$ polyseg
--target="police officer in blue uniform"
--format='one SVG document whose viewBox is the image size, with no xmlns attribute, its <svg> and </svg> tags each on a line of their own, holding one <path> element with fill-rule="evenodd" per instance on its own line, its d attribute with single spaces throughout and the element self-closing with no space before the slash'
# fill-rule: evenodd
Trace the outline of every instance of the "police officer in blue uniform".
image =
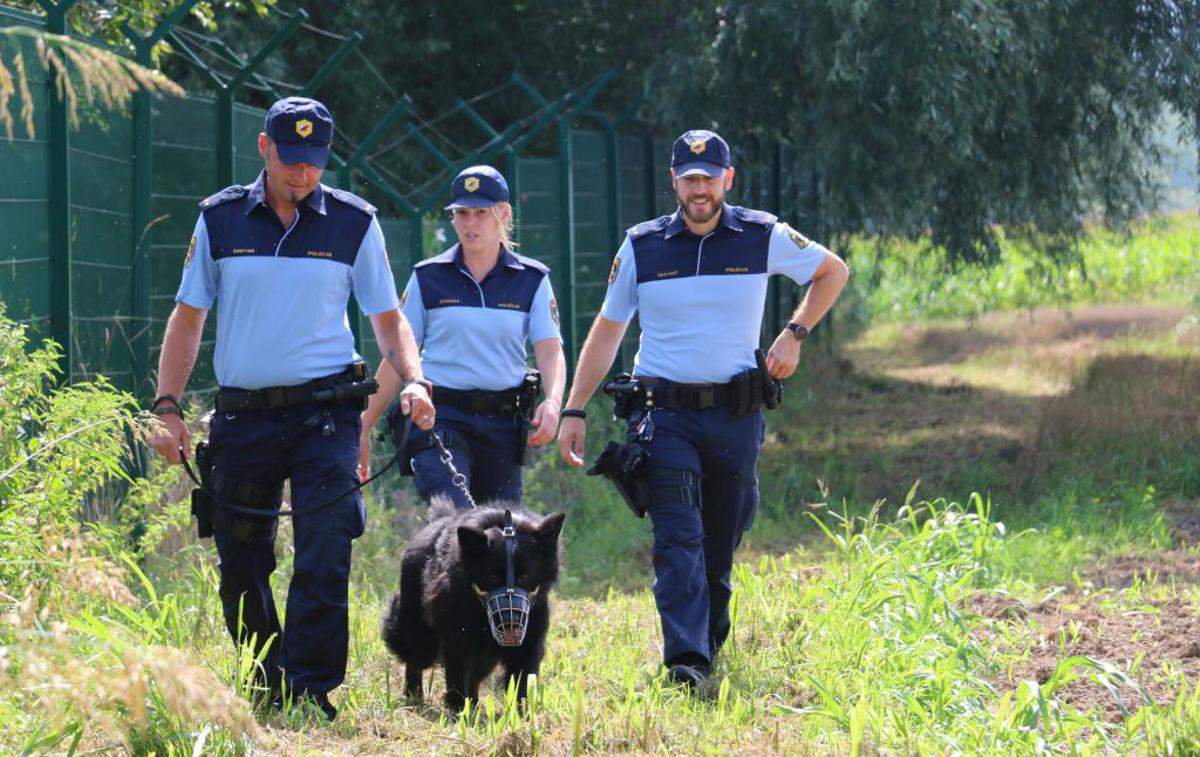
<svg viewBox="0 0 1200 757">
<path fill-rule="evenodd" d="M 653 536 L 654 593 L 664 637 L 663 659 L 670 679 L 691 689 L 705 679 L 730 627 L 728 608 L 733 552 L 753 520 L 758 504 L 756 463 L 765 428 L 761 408 L 775 380 L 793 375 L 804 338 L 833 304 L 848 279 L 848 268 L 839 258 L 766 212 L 725 204 L 725 194 L 732 186 L 734 171 L 726 141 L 712 131 L 698 130 L 684 133 L 673 145 L 671 172 L 679 206 L 675 213 L 631 227 L 613 262 L 605 301 L 582 349 L 559 435 L 560 452 L 569 465 L 583 465 L 586 403 L 608 371 L 631 318 L 638 312 L 641 333 L 632 382 L 612 384 L 610 388 L 628 387 L 629 433 L 624 450 L 637 449 L 631 476 L 635 510 L 651 516 Z M 756 354 L 769 278 L 780 273 L 803 285 L 812 282 L 801 304 L 771 346 L 760 371 Z"/>
<path fill-rule="evenodd" d="M 400 309 L 374 207 L 355 195 L 319 184 L 333 137 L 333 120 L 323 104 L 311 99 L 290 97 L 273 104 L 257 143 L 266 167 L 253 184 L 228 188 L 204 200 L 184 264 L 183 277 L 165 333 L 158 371 L 158 396 L 152 408 L 164 424 L 153 445 L 171 464 L 188 454 L 190 439 L 178 401 L 194 365 L 208 309 L 218 303 L 214 372 L 220 385 L 208 442 L 215 538 L 220 560 L 220 596 L 227 626 L 236 643 L 253 642 L 264 661 L 261 680 L 278 706 L 286 696 L 309 701 L 331 719 L 337 714 L 327 695 L 344 680 L 348 642 L 348 586 L 352 541 L 365 529 L 365 511 L 359 493 L 334 499 L 355 486 L 361 399 L 345 397 L 366 379 L 345 312 L 351 292 L 370 321 L 385 359 L 403 379 L 402 405 L 418 424 L 430 428 L 434 419 L 411 331 Z M 290 480 L 294 527 L 294 572 L 287 597 L 286 628 L 281 627 L 270 587 L 277 517 L 234 512 L 233 507 L 274 510 L 281 504 L 283 481 Z"/>
<path fill-rule="evenodd" d="M 462 170 L 452 182 L 448 207 L 459 242 L 441 254 L 417 264 L 402 296 L 403 310 L 421 347 L 422 371 L 432 385 L 432 397 L 437 409 L 437 434 L 475 501 L 503 500 L 519 502 L 522 495 L 522 469 L 527 449 L 552 440 L 557 428 L 566 376 L 557 311 L 547 266 L 514 252 L 511 237 L 513 222 L 508 186 L 501 173 L 483 164 Z M 451 497 L 459 509 L 471 507 L 465 492 L 454 485 L 450 468 L 440 460 L 441 452 L 429 433 L 416 431 L 411 438 L 411 466 L 418 491 L 427 499 L 439 494 Z M 380 388 L 363 415 L 362 466 L 366 467 L 370 431 L 400 383 L 394 371 L 384 363 L 376 375 Z M 527 342 L 532 344 L 546 399 L 537 402 L 537 381 L 527 371 Z"/>
</svg>

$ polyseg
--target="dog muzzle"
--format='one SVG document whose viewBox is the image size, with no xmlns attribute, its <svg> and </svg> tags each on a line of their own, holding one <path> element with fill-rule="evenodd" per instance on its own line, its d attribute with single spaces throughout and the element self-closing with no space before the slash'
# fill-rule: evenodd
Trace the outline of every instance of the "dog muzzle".
<svg viewBox="0 0 1200 757">
<path fill-rule="evenodd" d="M 498 645 L 506 647 L 517 647 L 523 643 L 527 630 L 533 599 L 537 596 L 540 586 L 529 592 L 515 585 L 515 532 L 510 511 L 506 510 L 502 533 L 505 539 L 506 565 L 506 585 L 487 593 L 476 585 L 472 587 L 484 606 L 492 635 Z"/>
<path fill-rule="evenodd" d="M 484 603 L 492 636 L 500 646 L 509 647 L 519 646 L 523 643 L 527 630 L 532 602 L 532 596 L 523 589 L 513 586 L 505 586 L 497 589 L 487 594 Z"/>
</svg>

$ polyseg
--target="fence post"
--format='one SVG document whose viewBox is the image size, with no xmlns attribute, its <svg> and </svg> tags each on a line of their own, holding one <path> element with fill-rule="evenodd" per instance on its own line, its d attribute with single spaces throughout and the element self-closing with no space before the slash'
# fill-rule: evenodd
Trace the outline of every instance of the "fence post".
<svg viewBox="0 0 1200 757">
<path fill-rule="evenodd" d="M 783 216 L 782 199 L 782 143 L 776 142 L 772 157 L 772 168 L 770 186 L 770 195 L 771 211 L 778 216 Z M 782 313 L 781 295 L 782 283 L 780 276 L 773 276 L 769 284 L 770 310 L 769 316 L 771 327 L 770 331 L 777 332 L 782 328 L 784 319 L 791 316 L 790 310 L 786 315 Z"/>
<path fill-rule="evenodd" d="M 559 141 L 559 213 L 560 235 L 562 253 L 561 264 L 563 289 L 557 294 L 568 367 L 568 380 L 571 379 L 579 347 L 578 338 L 578 325 L 576 321 L 576 281 L 575 258 L 576 253 L 572 129 L 570 122 L 565 116 L 558 121 Z"/>
<path fill-rule="evenodd" d="M 72 316 L 72 254 L 70 216 L 70 188 L 68 108 L 64 93 L 59 91 L 55 75 L 49 75 L 47 83 L 49 102 L 48 137 L 48 183 L 50 318 L 50 337 L 60 344 L 62 351 L 59 364 L 61 370 L 60 383 L 69 383 L 74 359 Z M 63 36 L 67 33 L 66 14 L 78 0 L 38 0 L 47 15 L 47 32 Z"/>
<path fill-rule="evenodd" d="M 151 95 L 144 90 L 134 94 L 133 120 L 134 124 L 132 229 L 136 235 L 133 263 L 133 296 L 132 309 L 134 328 L 131 344 L 133 356 L 132 374 L 134 395 L 141 399 L 148 399 L 154 390 L 149 382 L 150 374 L 151 331 L 150 326 L 150 265 L 153 177 L 153 132 Z M 123 32 L 134 48 L 136 62 L 146 68 L 153 67 L 152 52 L 155 46 L 200 0 L 184 0 L 145 37 L 126 22 L 122 27 Z"/>
</svg>

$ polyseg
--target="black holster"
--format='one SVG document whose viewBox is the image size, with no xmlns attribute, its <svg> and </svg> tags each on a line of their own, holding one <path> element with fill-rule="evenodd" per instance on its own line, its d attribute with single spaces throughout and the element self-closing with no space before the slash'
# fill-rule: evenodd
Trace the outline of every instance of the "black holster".
<svg viewBox="0 0 1200 757">
<path fill-rule="evenodd" d="M 781 380 L 772 377 L 767 368 L 764 351 L 760 348 L 755 351 L 756 367 L 759 374 L 762 396 L 762 404 L 771 411 L 781 404 L 783 395 L 783 385 Z"/>
<path fill-rule="evenodd" d="M 191 513 L 196 518 L 198 538 L 211 538 L 214 534 L 214 509 L 216 504 L 209 493 L 212 489 L 212 479 L 213 463 L 207 441 L 201 441 L 196 446 L 194 458 L 197 470 L 202 486 L 191 490 Z"/>
<path fill-rule="evenodd" d="M 614 419 L 627 419 L 644 406 L 645 402 L 639 390 L 639 383 L 629 373 L 619 373 L 610 381 L 603 385 L 603 391 L 613 399 L 613 413 Z"/>
<path fill-rule="evenodd" d="M 615 486 L 627 505 L 638 518 L 644 517 L 646 510 L 639 502 L 637 476 L 647 461 L 649 456 L 645 448 L 635 440 L 628 440 L 623 445 L 611 440 L 586 473 L 591 476 L 602 475 L 609 479 Z"/>
<path fill-rule="evenodd" d="M 532 420 L 542 384 L 541 374 L 537 369 L 527 368 L 525 377 L 517 392 L 518 416 L 518 432 L 516 461 L 518 465 L 524 466 L 529 464 L 531 460 L 531 449 L 528 442 L 533 429 Z"/>
</svg>

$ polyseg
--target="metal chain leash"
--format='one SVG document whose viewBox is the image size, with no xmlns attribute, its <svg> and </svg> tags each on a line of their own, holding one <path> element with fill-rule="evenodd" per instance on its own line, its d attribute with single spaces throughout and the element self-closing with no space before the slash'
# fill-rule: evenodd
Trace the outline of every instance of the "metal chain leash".
<svg viewBox="0 0 1200 757">
<path fill-rule="evenodd" d="M 431 430 L 430 435 L 439 450 L 440 461 L 449 469 L 452 479 L 452 484 L 462 492 L 472 509 L 476 508 L 477 506 L 466 484 L 467 479 L 465 475 L 458 471 L 452 460 L 452 455 L 444 444 L 439 434 Z"/>
</svg>

